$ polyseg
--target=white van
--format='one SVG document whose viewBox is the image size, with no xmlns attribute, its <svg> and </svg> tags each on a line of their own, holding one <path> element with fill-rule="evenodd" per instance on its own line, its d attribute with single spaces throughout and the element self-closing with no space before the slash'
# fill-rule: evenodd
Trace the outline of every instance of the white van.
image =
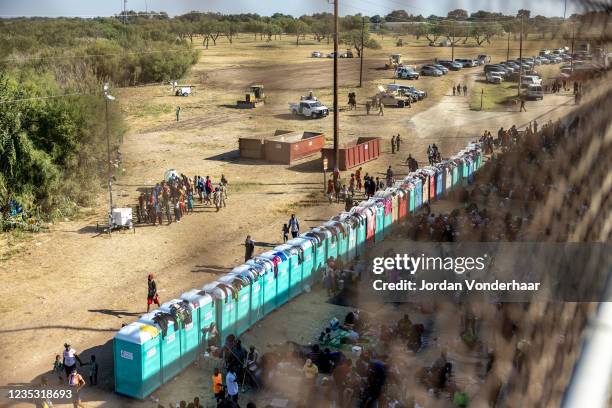
<svg viewBox="0 0 612 408">
<path fill-rule="evenodd" d="M 538 84 L 539 85 L 529 85 L 525 94 L 527 99 L 532 100 L 536 100 L 538 99 L 543 100 L 544 93 L 543 90 L 542 86 Z"/>
<path fill-rule="evenodd" d="M 521 82 L 521 87 L 527 87 L 531 85 L 541 85 L 541 79 L 538 77 L 534 75 L 527 75 L 522 77 Z"/>
</svg>

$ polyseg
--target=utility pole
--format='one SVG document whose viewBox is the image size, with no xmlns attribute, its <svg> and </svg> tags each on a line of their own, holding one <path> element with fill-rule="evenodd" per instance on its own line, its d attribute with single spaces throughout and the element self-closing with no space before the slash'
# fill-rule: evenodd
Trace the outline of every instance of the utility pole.
<svg viewBox="0 0 612 408">
<path fill-rule="evenodd" d="M 574 52 L 575 32 L 575 22 L 572 22 L 572 32 L 571 51 L 570 67 L 570 71 L 573 75 L 573 58 Z"/>
<path fill-rule="evenodd" d="M 123 9 L 123 23 L 126 24 L 127 14 L 126 16 L 127 8 L 127 1 L 129 0 L 124 0 L 123 3 L 124 4 Z"/>
<path fill-rule="evenodd" d="M 334 122 L 334 131 L 333 135 L 334 145 L 334 169 L 339 167 L 339 120 L 338 97 L 338 42 L 339 28 L 338 5 L 339 0 L 334 0 L 334 48 L 333 71 L 333 85 L 334 89 L 333 96 Z"/>
<path fill-rule="evenodd" d="M 451 61 L 454 61 L 454 53 L 455 35 L 455 22 L 453 19 L 452 30 L 452 37 L 453 39 L 451 45 L 452 52 Z"/>
<path fill-rule="evenodd" d="M 508 29 L 507 44 L 507 56 L 506 61 L 509 61 L 510 47 L 510 29 Z"/>
<path fill-rule="evenodd" d="M 109 212 L 108 216 L 109 224 L 109 233 L 112 229 L 112 212 L 113 206 L 112 183 L 111 153 L 110 142 L 110 130 L 109 125 L 108 106 L 109 102 L 116 98 L 109 93 L 109 84 L 105 83 L 103 88 L 105 101 L 105 114 L 106 128 L 107 150 L 108 181 L 109 199 Z"/>
<path fill-rule="evenodd" d="M 360 58 L 360 74 L 359 85 L 360 89 L 362 87 L 363 69 L 364 46 L 364 39 L 365 21 L 365 17 L 362 17 L 361 37 Z"/>
<path fill-rule="evenodd" d="M 522 71 L 523 62 L 522 59 L 522 55 L 523 33 L 523 21 L 524 17 L 521 13 L 520 37 L 519 52 L 519 74 L 518 89 L 518 93 L 517 94 L 519 98 L 521 93 Z"/>
</svg>

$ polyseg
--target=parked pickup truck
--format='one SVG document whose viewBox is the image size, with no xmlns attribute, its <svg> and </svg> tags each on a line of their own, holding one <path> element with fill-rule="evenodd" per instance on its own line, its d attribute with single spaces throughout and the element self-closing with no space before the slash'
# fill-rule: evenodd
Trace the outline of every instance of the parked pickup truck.
<svg viewBox="0 0 612 408">
<path fill-rule="evenodd" d="M 329 109 L 325 106 L 318 100 L 302 100 L 297 103 L 290 103 L 289 107 L 291 111 L 294 115 L 299 115 L 313 118 L 313 119 L 325 117 L 329 115 Z"/>
</svg>

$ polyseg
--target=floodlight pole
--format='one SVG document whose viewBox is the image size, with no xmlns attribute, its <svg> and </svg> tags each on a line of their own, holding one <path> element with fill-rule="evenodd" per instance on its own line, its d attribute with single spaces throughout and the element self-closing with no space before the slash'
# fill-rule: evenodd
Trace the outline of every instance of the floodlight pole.
<svg viewBox="0 0 612 408">
<path fill-rule="evenodd" d="M 338 41 L 339 29 L 338 6 L 339 0 L 334 0 L 334 48 L 333 71 L 333 88 L 334 86 L 333 95 L 334 121 L 334 136 L 333 134 L 334 142 L 334 168 L 339 168 L 339 120 L 338 97 Z"/>
<path fill-rule="evenodd" d="M 365 21 L 365 17 L 362 17 L 361 37 L 360 58 L 360 70 L 359 85 L 360 89 L 362 87 L 363 69 L 364 46 L 364 39 Z"/>
<path fill-rule="evenodd" d="M 111 159 L 110 136 L 109 118 L 108 109 L 109 100 L 113 97 L 108 93 L 108 85 L 104 85 L 105 111 L 106 132 L 107 150 L 107 157 L 108 179 L 109 201 L 109 231 L 111 230 L 112 224 L 113 195 L 112 192 L 112 178 Z"/>
<path fill-rule="evenodd" d="M 520 97 L 521 91 L 521 86 L 523 66 L 522 55 L 523 33 L 523 19 L 524 17 L 522 13 L 521 16 L 520 34 L 519 53 L 519 76 L 518 89 L 517 96 Z"/>
</svg>

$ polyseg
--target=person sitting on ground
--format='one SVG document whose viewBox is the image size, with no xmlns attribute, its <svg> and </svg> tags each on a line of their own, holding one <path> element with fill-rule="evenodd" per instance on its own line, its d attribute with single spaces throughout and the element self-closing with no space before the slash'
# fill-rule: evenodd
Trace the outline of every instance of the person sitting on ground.
<svg viewBox="0 0 612 408">
<path fill-rule="evenodd" d="M 319 368 L 315 365 L 311 359 L 307 359 L 303 368 L 304 375 L 307 381 L 311 382 L 313 385 L 319 372 Z"/>
</svg>

